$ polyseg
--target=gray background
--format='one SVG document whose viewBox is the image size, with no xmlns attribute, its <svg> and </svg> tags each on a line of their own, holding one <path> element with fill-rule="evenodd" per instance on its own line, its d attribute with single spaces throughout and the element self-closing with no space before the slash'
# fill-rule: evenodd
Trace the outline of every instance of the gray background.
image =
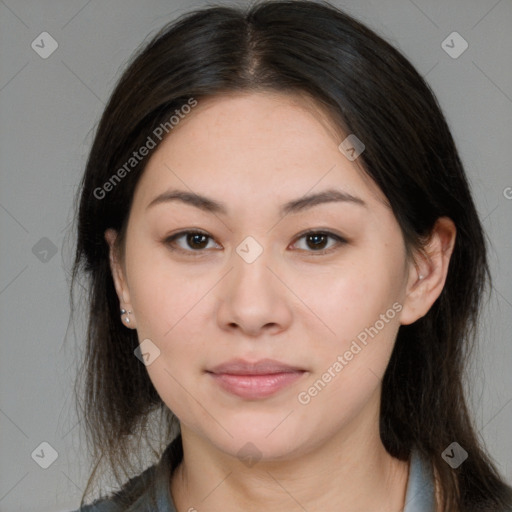
<svg viewBox="0 0 512 512">
<path fill-rule="evenodd" d="M 80 427 L 74 414 L 72 388 L 83 332 L 83 325 L 69 326 L 69 273 L 74 235 L 69 233 L 75 191 L 84 166 L 93 131 L 106 101 L 125 62 L 142 41 L 168 21 L 195 6 L 207 5 L 201 1 L 151 0 L 109 0 L 28 1 L 0 0 L 0 158 L 0 233 L 0 334 L 1 338 L 0 379 L 0 511 L 63 511 L 76 508 L 87 477 L 87 459 L 79 438 Z M 334 2 L 376 30 L 409 57 L 433 88 L 447 117 L 462 156 L 491 245 L 490 257 L 496 288 L 489 302 L 481 328 L 481 342 L 472 371 L 474 391 L 472 404 L 480 435 L 508 482 L 512 484 L 512 374 L 511 370 L 512 284 L 511 275 L 512 163 L 512 1 L 487 0 L 360 0 Z M 455 30 L 467 41 L 469 49 L 454 59 L 441 47 L 444 40 Z M 30 45 L 43 32 L 47 32 L 59 43 L 56 51 L 44 60 Z M 59 453 L 53 465 L 43 470 L 30 455 L 45 441 Z M 448 39 L 453 52 L 461 48 L 460 41 Z"/>
</svg>

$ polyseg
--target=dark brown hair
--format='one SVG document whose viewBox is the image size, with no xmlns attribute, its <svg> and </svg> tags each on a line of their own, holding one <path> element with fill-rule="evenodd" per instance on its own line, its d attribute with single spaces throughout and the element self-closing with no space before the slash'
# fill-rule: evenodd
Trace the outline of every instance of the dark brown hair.
<svg viewBox="0 0 512 512">
<path fill-rule="evenodd" d="M 136 55 L 116 85 L 98 126 L 81 185 L 78 215 L 78 237 L 73 282 L 84 272 L 89 282 L 89 321 L 81 376 L 84 380 L 84 390 L 77 386 L 77 402 L 86 427 L 95 463 L 104 459 L 120 482 L 128 473 L 131 453 L 140 453 L 143 441 L 151 444 L 150 417 L 165 431 L 156 435 L 158 445 L 154 455 L 178 433 L 175 420 L 152 385 L 145 368 L 133 353 L 138 344 L 136 332 L 125 328 L 120 321 L 119 302 L 113 285 L 104 233 L 109 227 L 119 231 L 118 242 L 121 247 L 134 191 L 149 156 L 141 159 L 100 199 L 95 191 L 103 187 L 155 130 L 186 102 L 232 92 L 264 90 L 306 95 L 329 113 L 331 118 L 346 134 L 353 133 L 367 146 L 359 159 L 365 173 L 383 190 L 401 228 L 408 250 L 422 248 L 439 216 L 452 218 L 458 231 L 444 289 L 426 316 L 411 325 L 401 326 L 382 385 L 380 431 L 383 444 L 392 456 L 407 461 L 414 446 L 433 466 L 443 498 L 442 512 L 497 511 L 512 505 L 512 490 L 504 484 L 476 435 L 464 396 L 466 365 L 475 336 L 482 297 L 490 281 L 484 235 L 453 138 L 432 91 L 406 58 L 367 27 L 327 3 L 303 1 L 259 2 L 247 8 L 211 7 L 189 13 L 165 27 Z M 470 454 L 467 461 L 453 470 L 440 455 L 455 440 Z M 172 463 L 177 466 L 182 455 L 178 449 Z"/>
</svg>

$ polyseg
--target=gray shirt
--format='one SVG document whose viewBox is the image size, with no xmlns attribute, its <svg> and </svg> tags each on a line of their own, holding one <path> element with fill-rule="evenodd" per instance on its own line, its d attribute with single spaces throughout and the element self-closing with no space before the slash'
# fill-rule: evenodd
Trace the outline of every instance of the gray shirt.
<svg viewBox="0 0 512 512">
<path fill-rule="evenodd" d="M 132 506 L 127 509 L 117 504 L 111 499 L 100 499 L 90 505 L 85 506 L 74 512 L 176 512 L 170 491 L 171 469 L 170 453 L 172 442 L 164 452 L 159 462 L 128 482 L 125 487 L 135 488 L 140 485 L 148 487 Z M 407 486 L 404 512 L 435 512 L 434 501 L 434 490 L 432 472 L 430 467 L 419 455 L 417 451 L 413 451 L 411 457 L 410 473 Z M 154 485 L 147 486 L 148 481 Z"/>
</svg>

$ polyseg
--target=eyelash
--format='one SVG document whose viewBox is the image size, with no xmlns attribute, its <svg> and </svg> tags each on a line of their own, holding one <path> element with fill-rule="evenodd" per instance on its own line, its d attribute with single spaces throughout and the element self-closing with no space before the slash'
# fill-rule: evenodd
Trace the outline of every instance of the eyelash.
<svg viewBox="0 0 512 512">
<path fill-rule="evenodd" d="M 173 251 L 184 253 L 193 257 L 198 257 L 203 256 L 206 249 L 189 250 L 173 246 L 176 240 L 187 235 L 202 235 L 207 237 L 208 239 L 213 240 L 213 238 L 205 232 L 196 230 L 188 230 L 179 232 L 164 239 L 163 243 L 169 247 Z M 326 255 L 339 248 L 339 246 L 347 244 L 347 240 L 340 236 L 329 231 L 321 230 L 316 231 L 308 231 L 301 234 L 297 237 L 295 243 L 303 238 L 313 235 L 319 235 L 334 239 L 337 243 L 327 249 L 306 251 L 310 253 L 314 256 Z"/>
</svg>

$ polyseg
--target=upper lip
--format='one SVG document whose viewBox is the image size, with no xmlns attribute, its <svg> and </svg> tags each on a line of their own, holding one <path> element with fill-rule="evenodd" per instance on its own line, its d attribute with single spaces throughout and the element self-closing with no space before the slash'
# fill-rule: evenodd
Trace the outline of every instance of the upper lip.
<svg viewBox="0 0 512 512">
<path fill-rule="evenodd" d="M 220 364 L 208 370 L 210 373 L 221 374 L 246 375 L 260 375 L 295 372 L 304 370 L 298 367 L 293 366 L 271 359 L 263 359 L 252 363 L 242 359 L 233 359 Z"/>
</svg>

